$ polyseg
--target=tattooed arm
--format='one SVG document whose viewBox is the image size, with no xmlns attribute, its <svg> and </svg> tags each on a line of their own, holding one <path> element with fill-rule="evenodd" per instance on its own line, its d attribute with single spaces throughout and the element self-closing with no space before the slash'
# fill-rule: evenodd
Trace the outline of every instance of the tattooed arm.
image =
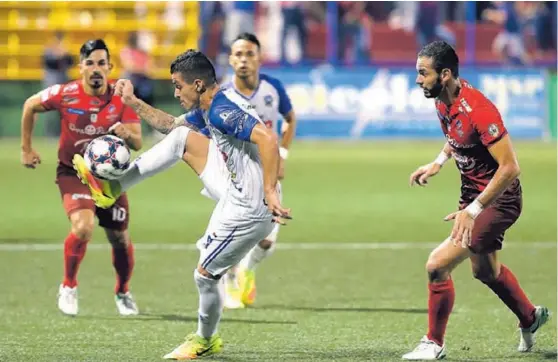
<svg viewBox="0 0 558 362">
<path fill-rule="evenodd" d="M 123 103 L 132 108 L 140 118 L 144 120 L 155 129 L 160 132 L 166 134 L 170 133 L 174 128 L 181 125 L 185 125 L 184 120 L 179 117 L 177 118 L 161 110 L 155 108 L 138 99 L 134 94 L 134 89 L 132 83 L 126 79 L 119 79 L 115 85 L 115 95 L 120 96 L 122 99 Z"/>
</svg>

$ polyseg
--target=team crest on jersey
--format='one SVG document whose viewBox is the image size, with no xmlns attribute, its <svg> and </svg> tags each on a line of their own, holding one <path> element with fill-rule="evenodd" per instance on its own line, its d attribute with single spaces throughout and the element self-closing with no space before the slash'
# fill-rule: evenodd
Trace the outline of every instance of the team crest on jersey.
<svg viewBox="0 0 558 362">
<path fill-rule="evenodd" d="M 92 123 L 95 123 L 97 120 L 97 115 L 98 114 L 95 113 L 91 114 L 90 119 Z"/>
<path fill-rule="evenodd" d="M 492 137 L 496 137 L 498 136 L 500 132 L 498 127 L 497 125 L 493 123 L 488 126 L 488 132 Z"/>
<path fill-rule="evenodd" d="M 269 107 L 271 107 L 273 103 L 273 97 L 270 95 L 266 95 L 264 98 L 265 105 Z"/>
<path fill-rule="evenodd" d="M 111 113 L 113 113 L 114 112 L 116 108 L 115 105 L 111 104 L 108 108 L 108 112 Z"/>
</svg>

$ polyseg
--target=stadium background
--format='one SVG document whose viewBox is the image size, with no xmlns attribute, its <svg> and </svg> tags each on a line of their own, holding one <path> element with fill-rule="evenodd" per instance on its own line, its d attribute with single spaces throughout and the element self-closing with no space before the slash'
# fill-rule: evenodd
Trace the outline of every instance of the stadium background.
<svg viewBox="0 0 558 362">
<path fill-rule="evenodd" d="M 243 30 L 254 31 L 262 42 L 265 66 L 262 70 L 282 79 L 292 99 L 299 122 L 284 181 L 285 204 L 293 208 L 294 220 L 281 231 L 279 252 L 261 266 L 258 308 L 226 314 L 222 332 L 231 344 L 232 360 L 395 360 L 418 341 L 426 323 L 424 263 L 431 247 L 446 237 L 451 227 L 440 220 L 457 206 L 459 176 L 451 164 L 425 189 L 410 188 L 406 180 L 415 167 L 436 157 L 443 142 L 433 105 L 414 84 L 415 54 L 423 43 L 438 37 L 454 43 L 460 55 L 462 75 L 497 104 L 512 135 L 522 170 L 525 201 L 522 219 L 508 232 L 503 260 L 515 270 L 530 296 L 556 310 L 556 2 L 513 3 L 505 21 L 498 23 L 497 2 L 364 2 L 278 2 L 274 3 L 218 2 L 0 2 L 0 162 L 2 191 L 0 218 L 0 285 L 6 296 L 0 300 L 0 314 L 5 322 L 0 329 L 0 360 L 14 361 L 32 357 L 38 360 L 155 360 L 195 324 L 195 292 L 189 277 L 196 253 L 189 251 L 205 227 L 213 205 L 199 194 L 201 186 L 191 171 L 181 165 L 131 190 L 131 235 L 139 250 L 132 287 L 144 316 L 125 321 L 115 317 L 109 291 L 113 276 L 103 232 L 97 231 L 81 271 L 80 317 L 74 320 L 62 319 L 56 312 L 54 299 L 61 270 L 61 245 L 68 228 L 55 183 L 57 117 L 42 115 L 36 124 L 34 145 L 44 160 L 37 170 L 25 170 L 19 163 L 19 129 L 23 101 L 46 85 L 43 55 L 46 49 L 66 49 L 77 62 L 79 47 L 86 39 L 103 37 L 112 51 L 113 79 L 125 73 L 120 57 L 131 32 L 137 32 L 138 50 L 153 62 L 148 74 L 154 105 L 176 115 L 180 112 L 169 80 L 168 63 L 187 48 L 201 48 L 214 59 L 220 78 L 227 77 L 227 40 Z M 448 331 L 448 343 L 453 343 L 452 357 L 484 360 L 489 349 L 499 361 L 514 358 L 514 318 L 481 284 L 473 280 L 466 265 L 456 272 L 458 300 Z M 540 351 L 524 360 L 556 359 L 556 326 L 554 321 L 540 338 Z M 256 333 L 271 333 L 274 342 L 259 344 L 249 339 Z M 144 127 L 147 149 L 161 136 Z M 495 40 L 508 45 L 503 55 L 493 50 Z M 526 52 L 514 52 L 513 41 L 521 40 Z M 79 77 L 76 65 L 68 68 L 68 79 Z M 79 351 L 66 342 L 70 337 L 84 347 Z M 474 335 L 480 339 L 469 343 L 461 342 Z M 57 33 L 63 35 L 60 45 L 54 40 Z M 41 342 L 29 346 L 29 337 Z M 284 33 L 283 23 L 292 26 Z"/>
</svg>

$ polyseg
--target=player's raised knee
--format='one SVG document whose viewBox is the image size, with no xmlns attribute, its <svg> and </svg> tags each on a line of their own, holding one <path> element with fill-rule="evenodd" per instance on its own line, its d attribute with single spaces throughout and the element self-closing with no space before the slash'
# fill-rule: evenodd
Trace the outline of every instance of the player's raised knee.
<svg viewBox="0 0 558 362">
<path fill-rule="evenodd" d="M 261 241 L 260 240 L 259 245 L 262 249 L 267 250 L 271 248 L 273 246 L 274 242 L 275 241 L 265 239 Z"/>
</svg>

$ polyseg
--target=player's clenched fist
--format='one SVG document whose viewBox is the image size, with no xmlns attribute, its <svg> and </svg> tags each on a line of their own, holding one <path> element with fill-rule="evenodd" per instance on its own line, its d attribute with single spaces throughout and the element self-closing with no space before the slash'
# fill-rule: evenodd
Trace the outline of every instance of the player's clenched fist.
<svg viewBox="0 0 558 362">
<path fill-rule="evenodd" d="M 31 168 L 32 169 L 36 168 L 37 165 L 41 163 L 41 161 L 39 153 L 32 149 L 25 149 L 27 150 L 22 150 L 21 161 L 23 165 L 27 168 Z"/>
<path fill-rule="evenodd" d="M 120 79 L 116 82 L 115 87 L 115 89 L 114 94 L 121 97 L 124 104 L 128 105 L 133 102 L 135 98 L 134 93 L 134 89 L 133 85 L 131 81 L 127 79 Z"/>
<path fill-rule="evenodd" d="M 410 175 L 410 184 L 412 187 L 415 183 L 421 186 L 425 186 L 428 182 L 428 178 L 429 178 L 437 174 L 441 170 L 441 165 L 435 162 L 430 163 L 420 167 Z"/>
<path fill-rule="evenodd" d="M 127 140 L 132 136 L 131 131 L 120 122 L 116 123 L 110 127 L 108 131 L 118 137 L 126 141 Z"/>
</svg>

